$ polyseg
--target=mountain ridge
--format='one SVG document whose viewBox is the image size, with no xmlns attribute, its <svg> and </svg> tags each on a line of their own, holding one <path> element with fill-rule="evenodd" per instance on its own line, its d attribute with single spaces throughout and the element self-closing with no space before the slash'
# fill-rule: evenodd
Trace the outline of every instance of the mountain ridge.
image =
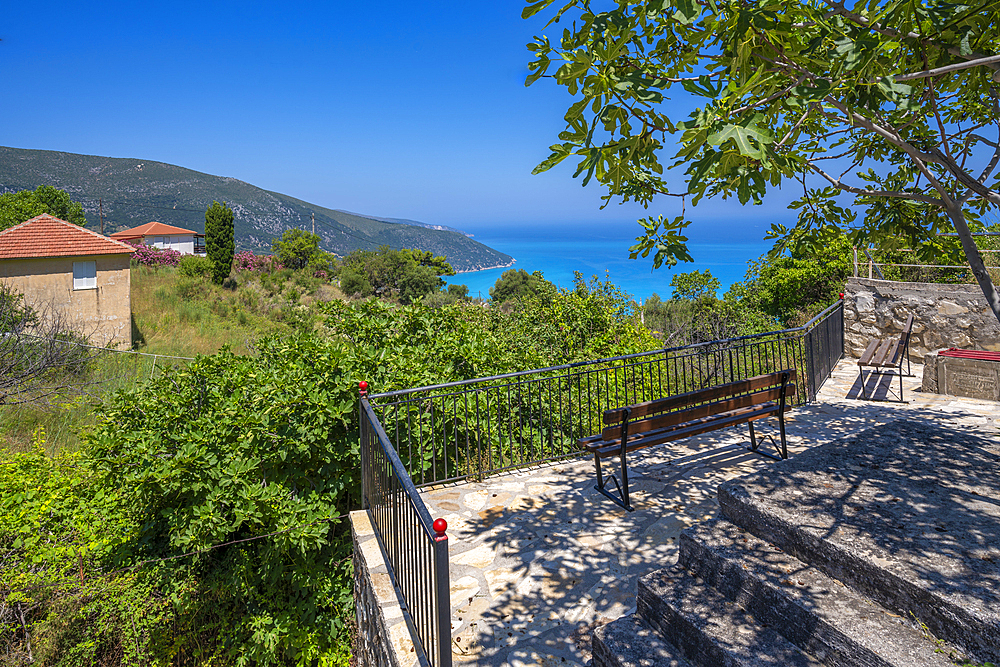
<svg viewBox="0 0 1000 667">
<path fill-rule="evenodd" d="M 417 248 L 446 256 L 458 273 L 512 265 L 515 259 L 472 239 L 460 231 L 414 221 L 395 221 L 323 207 L 282 193 L 270 191 L 232 177 L 212 175 L 163 162 L 133 158 L 115 158 L 36 149 L 24 149 L 0 146 L 0 191 L 17 191 L 49 184 L 64 190 L 83 205 L 89 228 L 99 230 L 102 207 L 105 234 L 154 221 L 200 231 L 204 229 L 204 211 L 213 200 L 224 201 L 233 209 L 237 250 L 270 251 L 271 240 L 291 228 L 311 229 L 313 213 L 322 248 L 341 256 L 357 249 L 373 250 L 385 244 L 394 248 Z"/>
</svg>

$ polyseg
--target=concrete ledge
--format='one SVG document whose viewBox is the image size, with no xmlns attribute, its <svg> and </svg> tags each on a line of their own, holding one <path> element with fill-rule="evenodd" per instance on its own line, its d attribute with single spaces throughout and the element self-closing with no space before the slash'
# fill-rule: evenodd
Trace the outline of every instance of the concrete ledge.
<svg viewBox="0 0 1000 667">
<path fill-rule="evenodd" d="M 393 584 L 367 511 L 352 511 L 350 516 L 354 549 L 354 592 L 358 630 L 358 641 L 354 651 L 359 667 L 416 667 L 428 664 L 416 650 L 409 626 L 403 611 L 404 606 Z"/>
</svg>

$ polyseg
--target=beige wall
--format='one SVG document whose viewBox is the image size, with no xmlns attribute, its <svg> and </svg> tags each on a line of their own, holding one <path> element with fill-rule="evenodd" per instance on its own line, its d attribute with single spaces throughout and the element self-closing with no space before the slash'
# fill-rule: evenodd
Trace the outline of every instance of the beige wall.
<svg viewBox="0 0 1000 667">
<path fill-rule="evenodd" d="M 131 348 L 130 254 L 31 259 L 0 260 L 0 279 L 25 295 L 26 302 L 39 310 L 54 309 L 63 315 L 70 325 L 89 337 L 95 345 L 111 345 L 126 349 Z M 75 261 L 95 261 L 97 273 L 96 289 L 73 290 L 73 265 Z"/>
</svg>

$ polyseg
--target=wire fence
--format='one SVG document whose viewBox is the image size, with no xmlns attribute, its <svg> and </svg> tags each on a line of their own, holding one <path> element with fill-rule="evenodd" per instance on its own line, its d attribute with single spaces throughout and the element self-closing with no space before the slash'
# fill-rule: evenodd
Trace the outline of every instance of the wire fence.
<svg viewBox="0 0 1000 667">
<path fill-rule="evenodd" d="M 861 254 L 854 248 L 853 273 L 854 277 L 863 277 L 902 282 L 932 282 L 961 283 L 974 281 L 971 266 L 967 264 L 931 264 L 920 262 L 912 262 L 880 261 L 874 257 L 868 249 L 861 248 Z M 1000 280 L 1000 266 L 986 265 L 986 269 L 993 281 Z M 979 252 L 984 255 L 984 262 L 999 253 L 1000 250 L 979 248 Z M 913 253 L 913 249 L 901 249 L 897 253 Z"/>
</svg>

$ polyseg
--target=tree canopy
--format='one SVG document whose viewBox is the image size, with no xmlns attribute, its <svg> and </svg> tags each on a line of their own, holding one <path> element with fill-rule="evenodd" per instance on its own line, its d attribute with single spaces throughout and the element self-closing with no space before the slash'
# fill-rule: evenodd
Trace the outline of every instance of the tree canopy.
<svg viewBox="0 0 1000 667">
<path fill-rule="evenodd" d="M 35 189 L 9 193 L 0 194 L 0 230 L 14 226 L 42 214 L 46 213 L 76 225 L 85 226 L 87 221 L 81 204 L 72 200 L 69 194 L 52 186 L 42 185 Z"/>
<path fill-rule="evenodd" d="M 294 269 L 301 269 L 306 267 L 310 261 L 322 253 L 319 247 L 320 239 L 319 235 L 296 228 L 292 228 L 284 231 L 280 239 L 273 239 L 272 244 L 272 251 L 277 259 L 283 266 Z"/>
<path fill-rule="evenodd" d="M 556 293 L 557 289 L 553 283 L 545 279 L 541 271 L 535 271 L 529 274 L 525 269 L 510 269 L 504 271 L 489 291 L 491 299 L 498 304 L 510 300 L 524 298 L 528 296 L 550 296 Z"/>
<path fill-rule="evenodd" d="M 654 267 L 690 259 L 685 243 L 686 203 L 696 204 L 704 197 L 736 198 L 741 204 L 760 204 L 769 189 L 798 184 L 802 194 L 790 207 L 798 213 L 795 226 L 772 225 L 773 256 L 791 249 L 808 254 L 845 235 L 853 246 L 912 247 L 927 261 L 959 251 L 958 244 L 938 234 L 957 231 L 960 247 L 995 314 L 1000 318 L 1000 300 L 972 236 L 1000 207 L 1000 93 L 1000 4 L 993 0 L 954 3 L 941 0 L 861 0 L 848 4 L 835 0 L 618 0 L 599 12 L 586 0 L 571 0 L 557 10 L 549 23 L 567 23 L 558 42 L 541 35 L 527 47 L 535 54 L 526 85 L 548 76 L 576 97 L 565 115 L 566 129 L 536 172 L 545 171 L 573 155 L 585 184 L 594 178 L 606 187 L 606 200 L 636 201 L 647 206 L 661 195 L 680 199 L 681 216 L 640 221 L 646 230 L 631 249 L 633 257 L 653 254 Z M 660 156 L 665 149 L 684 176 L 667 181 Z M 550 7 L 554 0 L 529 0 L 524 18 Z M 683 104 L 669 102 L 677 87 L 689 105 L 683 118 L 670 116 Z"/>
<path fill-rule="evenodd" d="M 417 249 L 393 249 L 388 246 L 381 246 L 377 251 L 356 250 L 344 258 L 340 276 L 341 288 L 345 293 L 366 296 L 398 297 L 402 303 L 408 304 L 437 291 L 444 285 L 442 276 L 456 273 L 445 257 L 434 255 L 430 252 Z"/>
</svg>

